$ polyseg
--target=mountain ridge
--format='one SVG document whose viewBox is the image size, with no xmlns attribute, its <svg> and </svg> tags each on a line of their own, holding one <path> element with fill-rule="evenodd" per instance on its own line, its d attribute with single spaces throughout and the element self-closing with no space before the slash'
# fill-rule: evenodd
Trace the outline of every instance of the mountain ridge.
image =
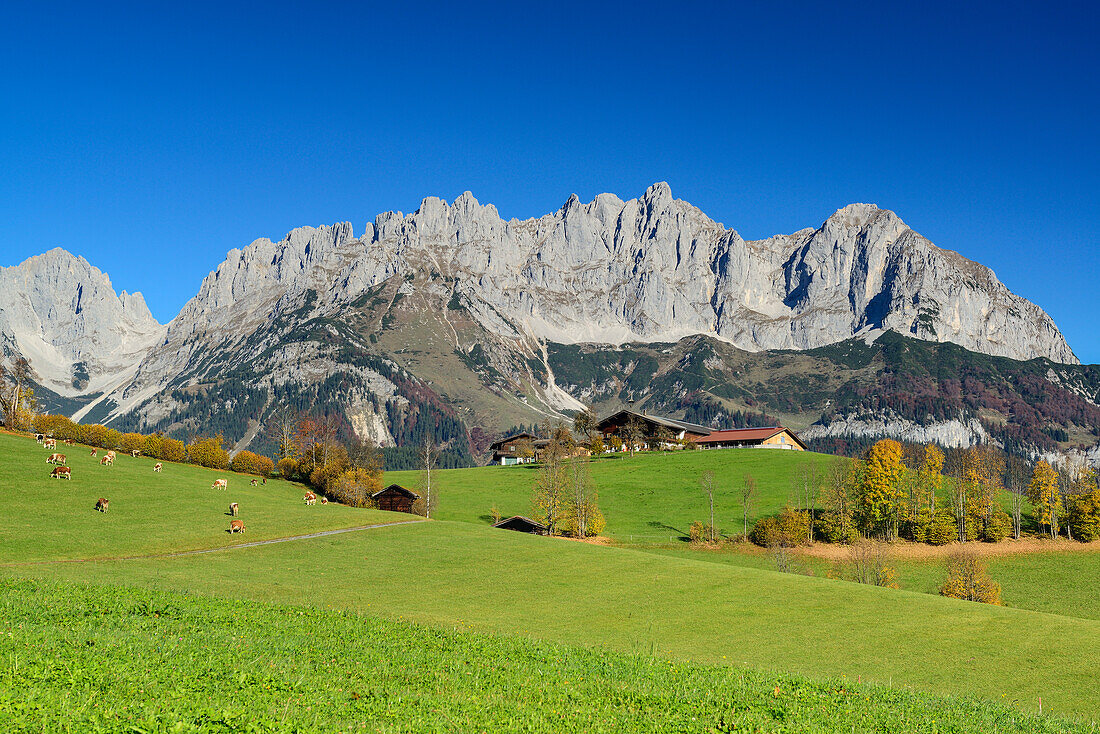
<svg viewBox="0 0 1100 734">
<path fill-rule="evenodd" d="M 818 226 L 750 242 L 657 183 L 635 200 L 602 193 L 586 204 L 572 194 L 558 210 L 537 218 L 503 220 L 495 208 L 466 192 L 451 202 L 427 196 L 415 212 L 380 212 L 357 238 L 351 222 L 291 229 L 279 242 L 264 237 L 229 252 L 169 324 L 156 325 L 139 294 L 114 294 L 105 275 L 92 268 L 85 276 L 101 304 L 102 315 L 87 324 L 129 323 L 139 351 L 123 369 L 113 363 L 92 377 L 77 417 L 150 430 L 196 432 L 223 426 L 235 441 L 244 435 L 233 412 L 247 412 L 253 429 L 278 406 L 307 405 L 341 414 L 351 432 L 391 446 L 416 438 L 427 424 L 477 451 L 484 430 L 509 416 L 516 423 L 548 418 L 579 408 L 584 396 L 553 380 L 557 368 L 548 345 L 591 344 L 621 349 L 706 336 L 747 352 L 803 351 L 894 332 L 933 343 L 954 343 L 974 352 L 1069 365 L 1078 361 L 1052 320 L 1040 307 L 1010 292 L 987 267 L 929 243 L 890 210 L 858 203 L 839 208 Z M 19 351 L 5 320 L 13 308 L 0 297 L 0 331 L 9 355 Z M 60 290 L 33 285 L 61 305 L 78 282 L 68 277 Z M 40 257 L 60 263 L 87 261 L 53 250 Z"/>
</svg>

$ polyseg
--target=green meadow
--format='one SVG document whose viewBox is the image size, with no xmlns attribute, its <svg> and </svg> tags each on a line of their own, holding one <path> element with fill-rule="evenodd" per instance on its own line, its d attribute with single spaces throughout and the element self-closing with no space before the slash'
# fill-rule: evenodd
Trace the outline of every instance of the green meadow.
<svg viewBox="0 0 1100 734">
<path fill-rule="evenodd" d="M 359 614 L 106 586 L 0 581 L 0 728 L 8 732 L 431 732 L 435 731 L 732 732 L 987 732 L 1047 734 L 1096 731 L 1095 726 L 1076 720 L 1030 714 L 1015 706 L 964 697 L 932 696 L 840 678 L 822 680 L 727 666 L 704 665 L 549 643 L 522 636 L 488 635 L 386 620 Z"/>
<path fill-rule="evenodd" d="M 220 547 L 232 544 L 394 520 L 392 513 L 358 510 L 334 504 L 305 506 L 303 486 L 279 480 L 268 480 L 266 485 L 252 487 L 250 476 L 163 461 L 162 472 L 154 473 L 155 459 L 118 455 L 113 466 L 101 466 L 88 447 L 59 445 L 57 452 L 66 455 L 73 479 L 50 479 L 52 465 L 45 463 L 50 453 L 30 438 L 0 432 L 0 485 L 7 489 L 7 512 L 11 520 L 0 526 L 0 563 L 130 556 Z M 229 535 L 229 503 L 237 501 L 246 533 Z M 93 507 L 100 496 L 110 501 L 108 513 L 96 512 Z M 227 478 L 227 490 L 210 488 L 216 478 Z"/>
<path fill-rule="evenodd" d="M 748 521 L 776 512 L 794 499 L 794 480 L 805 465 L 815 463 L 822 474 L 836 457 L 821 454 L 773 450 L 724 450 L 716 451 L 687 451 L 606 456 L 591 461 L 591 475 L 599 491 L 600 506 L 609 523 L 605 534 L 623 543 L 668 543 L 671 538 L 685 537 L 692 522 L 709 519 L 709 505 L 698 484 L 702 473 L 707 470 L 714 472 L 716 522 L 724 533 L 739 535 L 743 528 L 739 490 L 747 473 L 757 482 L 757 497 Z M 432 473 L 438 500 L 436 518 L 487 524 L 494 505 L 503 517 L 531 514 L 531 491 L 538 470 L 533 464 L 445 470 Z M 415 490 L 420 478 L 416 471 L 386 472 L 384 483 L 397 483 Z"/>
<path fill-rule="evenodd" d="M 918 572 L 910 577 L 915 590 L 892 590 L 769 570 L 763 555 L 745 563 L 683 548 L 610 547 L 494 530 L 481 517 L 495 503 L 503 514 L 525 513 L 531 470 L 497 467 L 439 472 L 439 519 L 403 524 L 410 516 L 334 506 L 303 506 L 300 486 L 277 481 L 252 489 L 246 476 L 229 475 L 229 492 L 209 489 L 218 472 L 171 464 L 154 476 L 151 461 L 120 456 L 115 470 L 75 462 L 73 483 L 49 479 L 44 451 L 27 438 L 0 435 L 5 484 L 18 488 L 19 513 L 3 526 L 1 579 L 6 629 L 0 628 L 0 716 L 28 731 L 150 730 L 238 731 L 246 719 L 255 731 L 350 730 L 363 723 L 371 730 L 897 731 L 1096 730 L 1095 661 L 1100 659 L 1100 619 L 1071 611 L 1088 603 L 1084 592 L 1060 613 L 966 603 L 925 593 Z M 774 508 L 786 501 L 798 463 L 814 457 L 784 452 L 718 451 L 600 460 L 593 469 L 613 536 L 660 525 L 680 529 L 704 513 L 697 474 L 711 468 L 719 485 L 751 471 Z M 268 545 L 230 548 L 246 540 L 370 525 L 381 527 Z M 251 534 L 229 537 L 225 506 L 238 500 Z M 1051 567 L 1020 568 L 1020 588 L 1051 578 Z M 1087 569 L 1091 554 L 1075 554 L 1062 586 Z M 223 549 L 200 555 L 119 559 L 192 548 Z M 97 496 L 109 496 L 113 506 L 106 516 L 91 509 Z"/>
</svg>

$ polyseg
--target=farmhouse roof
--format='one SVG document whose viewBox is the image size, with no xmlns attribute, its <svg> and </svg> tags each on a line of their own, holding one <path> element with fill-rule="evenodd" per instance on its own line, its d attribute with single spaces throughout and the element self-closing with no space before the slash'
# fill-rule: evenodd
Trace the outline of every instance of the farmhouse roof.
<svg viewBox="0 0 1100 734">
<path fill-rule="evenodd" d="M 713 429 L 701 425 L 679 420 L 651 415 L 628 409 L 622 409 L 599 421 L 599 427 L 623 417 L 632 417 L 677 430 L 681 430 L 705 436 L 711 434 Z"/>
<path fill-rule="evenodd" d="M 709 435 L 694 440 L 698 444 L 722 443 L 732 441 L 764 441 L 786 431 L 801 447 L 807 448 L 800 438 L 791 430 L 782 426 L 735 429 L 729 429 L 712 431 Z"/>
<path fill-rule="evenodd" d="M 498 528 L 506 528 L 507 526 L 515 524 L 526 525 L 534 529 L 545 531 L 549 528 L 544 525 L 524 516 L 517 515 L 506 518 L 495 524 L 491 527 Z"/>
<path fill-rule="evenodd" d="M 506 443 L 515 440 L 525 438 L 535 440 L 538 438 L 533 434 L 528 432 L 521 432 L 509 435 L 508 435 L 488 445 L 490 449 L 499 449 Z"/>
<path fill-rule="evenodd" d="M 411 499 L 415 500 L 421 498 L 418 494 L 398 484 L 394 483 L 371 495 L 372 499 L 380 496 L 386 493 L 391 492 L 401 494 Z"/>
</svg>

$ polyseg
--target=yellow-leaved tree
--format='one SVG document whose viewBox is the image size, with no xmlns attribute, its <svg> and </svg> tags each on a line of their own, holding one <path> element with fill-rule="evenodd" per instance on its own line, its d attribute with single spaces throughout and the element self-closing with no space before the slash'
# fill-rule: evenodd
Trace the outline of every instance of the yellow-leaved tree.
<svg viewBox="0 0 1100 734">
<path fill-rule="evenodd" d="M 901 444 L 891 439 L 884 439 L 875 443 L 866 453 L 857 505 L 861 528 L 865 534 L 876 536 L 891 540 L 897 536 L 897 507 L 902 489 L 902 478 L 905 470 L 902 461 L 903 450 Z"/>
<path fill-rule="evenodd" d="M 1058 520 L 1062 504 L 1058 483 L 1058 474 L 1050 464 L 1044 460 L 1040 460 L 1034 468 L 1029 486 L 1027 495 L 1035 510 L 1036 520 L 1040 526 L 1046 526 L 1052 538 L 1056 538 L 1058 534 Z"/>
</svg>

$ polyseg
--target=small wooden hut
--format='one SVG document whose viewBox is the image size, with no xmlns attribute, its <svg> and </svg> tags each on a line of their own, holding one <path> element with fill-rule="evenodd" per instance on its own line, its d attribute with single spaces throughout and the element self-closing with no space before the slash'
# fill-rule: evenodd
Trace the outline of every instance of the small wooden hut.
<svg viewBox="0 0 1100 734">
<path fill-rule="evenodd" d="M 528 518 L 523 516 L 512 516 L 493 525 L 493 527 L 503 529 L 541 535 L 547 535 L 549 531 L 547 527 Z"/>
<path fill-rule="evenodd" d="M 397 512 L 412 513 L 412 505 L 419 498 L 418 494 L 398 484 L 392 484 L 370 496 L 378 509 Z"/>
</svg>

